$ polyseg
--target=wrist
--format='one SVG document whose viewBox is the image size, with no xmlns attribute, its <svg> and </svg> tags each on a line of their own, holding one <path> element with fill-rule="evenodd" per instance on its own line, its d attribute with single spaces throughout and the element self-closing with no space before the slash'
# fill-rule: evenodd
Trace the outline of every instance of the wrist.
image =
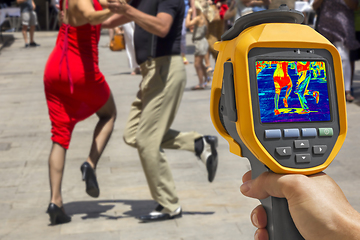
<svg viewBox="0 0 360 240">
<path fill-rule="evenodd" d="M 122 14 L 126 15 L 129 19 L 130 18 L 132 14 L 132 10 L 133 8 L 128 4 L 127 3 L 124 7 L 124 10 Z"/>
<path fill-rule="evenodd" d="M 330 233 L 327 239 L 328 240 L 348 239 L 349 240 L 360 240 L 360 214 L 354 210 L 351 206 L 349 206 L 350 210 L 346 211 L 339 212 L 338 216 L 333 218 L 333 222 L 330 224 L 328 224 L 329 233 Z"/>
<path fill-rule="evenodd" d="M 357 212 L 351 207 L 351 212 L 347 213 L 346 212 L 342 213 L 346 216 L 344 216 L 346 219 L 346 226 L 342 229 L 339 230 L 346 233 L 342 239 L 347 239 L 360 240 L 360 214 Z"/>
</svg>

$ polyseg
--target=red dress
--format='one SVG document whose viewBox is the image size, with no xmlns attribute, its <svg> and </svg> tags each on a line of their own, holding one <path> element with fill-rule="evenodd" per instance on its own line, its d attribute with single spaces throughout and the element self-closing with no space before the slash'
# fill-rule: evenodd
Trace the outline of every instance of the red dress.
<svg viewBox="0 0 360 240">
<path fill-rule="evenodd" d="M 275 69 L 273 76 L 273 77 L 275 88 L 275 92 L 276 94 L 280 94 L 282 88 L 286 86 L 288 88 L 292 87 L 292 82 L 290 77 L 288 73 L 288 62 L 284 61 L 281 61 L 277 63 L 276 71 Z"/>
<path fill-rule="evenodd" d="M 98 65 L 98 44 L 100 36 L 101 24 L 94 26 L 87 24 L 76 28 L 66 24 L 61 25 L 55 47 L 49 57 L 45 68 L 44 77 L 44 82 L 45 92 L 50 118 L 52 125 L 52 141 L 57 143 L 68 150 L 72 132 L 76 123 L 87 118 L 98 111 L 107 101 L 110 95 L 110 89 L 103 75 L 100 71 Z M 101 6 L 97 0 L 93 0 L 95 10 L 102 10 Z M 59 5 L 62 6 L 62 0 Z"/>
</svg>

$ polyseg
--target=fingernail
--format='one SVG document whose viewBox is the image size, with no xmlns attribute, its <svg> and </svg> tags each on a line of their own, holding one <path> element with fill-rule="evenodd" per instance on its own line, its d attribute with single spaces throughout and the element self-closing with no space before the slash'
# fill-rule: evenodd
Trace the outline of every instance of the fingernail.
<svg viewBox="0 0 360 240">
<path fill-rule="evenodd" d="M 258 220 L 256 216 L 256 214 L 254 214 L 250 217 L 252 217 L 252 221 L 256 228 L 257 226 L 258 228 L 259 223 L 258 225 Z"/>
<path fill-rule="evenodd" d="M 240 186 L 240 191 L 243 193 L 245 193 L 249 191 L 251 186 L 251 181 L 248 181 L 244 183 Z"/>
<path fill-rule="evenodd" d="M 258 240 L 258 231 L 256 231 L 254 236 L 254 240 Z"/>
</svg>

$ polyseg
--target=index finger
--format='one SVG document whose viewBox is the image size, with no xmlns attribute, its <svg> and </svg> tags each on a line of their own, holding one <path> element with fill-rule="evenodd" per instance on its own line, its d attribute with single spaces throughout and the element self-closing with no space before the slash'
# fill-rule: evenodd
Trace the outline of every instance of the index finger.
<svg viewBox="0 0 360 240">
<path fill-rule="evenodd" d="M 263 199 L 272 196 L 280 198 L 285 198 L 290 196 L 286 196 L 292 193 L 291 189 L 298 185 L 297 182 L 304 182 L 308 180 L 306 176 L 299 174 L 291 174 L 285 175 L 277 174 L 269 172 L 265 172 L 255 179 L 251 180 L 251 171 L 248 171 L 243 177 L 244 182 L 240 189 L 242 193 L 246 196 L 259 199 Z"/>
</svg>

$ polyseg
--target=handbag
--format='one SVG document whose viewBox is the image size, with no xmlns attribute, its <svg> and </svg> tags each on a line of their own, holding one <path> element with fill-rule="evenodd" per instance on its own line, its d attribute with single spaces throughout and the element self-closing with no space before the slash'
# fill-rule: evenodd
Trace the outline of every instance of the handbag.
<svg viewBox="0 0 360 240">
<path fill-rule="evenodd" d="M 120 34 L 115 34 L 113 38 L 110 43 L 109 47 L 111 51 L 120 51 L 125 49 L 125 41 L 124 36 L 121 32 Z"/>
</svg>

